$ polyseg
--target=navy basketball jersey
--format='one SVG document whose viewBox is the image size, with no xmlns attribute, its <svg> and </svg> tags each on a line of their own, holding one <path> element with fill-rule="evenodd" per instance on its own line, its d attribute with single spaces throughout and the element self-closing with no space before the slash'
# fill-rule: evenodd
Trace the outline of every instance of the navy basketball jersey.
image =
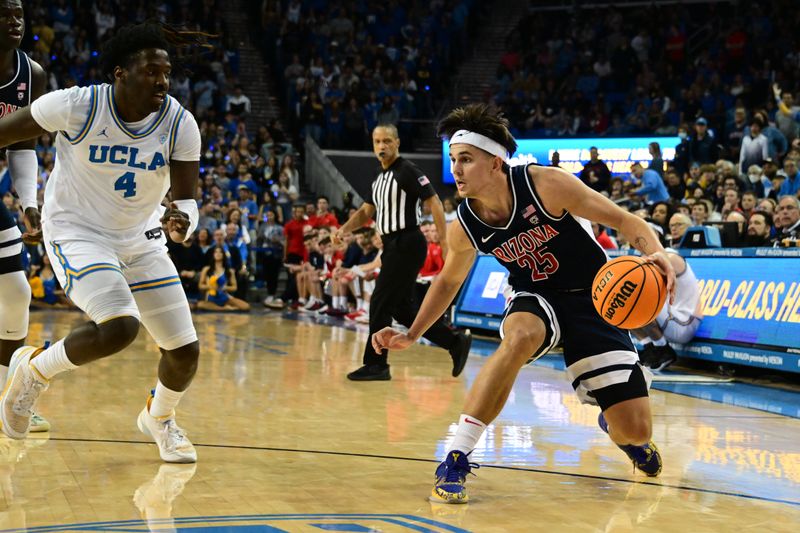
<svg viewBox="0 0 800 533">
<path fill-rule="evenodd" d="M 545 211 L 527 172 L 528 164 L 511 167 L 508 180 L 513 199 L 512 213 L 507 223 L 501 227 L 491 226 L 482 221 L 471 208 L 467 199 L 458 206 L 458 218 L 475 248 L 483 253 L 494 255 L 510 274 L 508 283 L 515 292 L 534 292 L 540 288 L 563 290 L 588 289 L 601 266 L 607 261 L 607 256 L 594 237 L 590 222 L 567 212 L 557 218 Z"/>
<path fill-rule="evenodd" d="M 0 118 L 30 104 L 31 92 L 31 68 L 28 56 L 20 50 L 16 50 L 16 65 L 15 74 L 9 79 L 0 81 Z M 4 204 L 0 201 L 0 232 L 16 226 L 15 220 Z M 16 241 L 19 237 L 11 232 L 0 234 L 0 242 Z"/>
</svg>

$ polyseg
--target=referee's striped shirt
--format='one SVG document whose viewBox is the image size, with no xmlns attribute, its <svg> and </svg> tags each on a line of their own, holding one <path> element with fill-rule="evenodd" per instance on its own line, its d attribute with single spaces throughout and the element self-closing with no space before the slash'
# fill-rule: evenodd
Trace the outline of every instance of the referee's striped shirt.
<svg viewBox="0 0 800 533">
<path fill-rule="evenodd" d="M 431 183 L 422 170 L 408 160 L 399 156 L 387 170 L 382 169 L 373 183 L 371 198 L 366 201 L 376 207 L 376 226 L 381 235 L 388 235 L 409 228 L 419 226 L 421 219 L 421 202 L 437 194 Z"/>
</svg>

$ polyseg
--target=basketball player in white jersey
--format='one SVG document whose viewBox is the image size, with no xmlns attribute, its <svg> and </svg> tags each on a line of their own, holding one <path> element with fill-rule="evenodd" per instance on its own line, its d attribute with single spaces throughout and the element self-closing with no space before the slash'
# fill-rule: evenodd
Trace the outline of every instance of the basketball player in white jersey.
<svg viewBox="0 0 800 533">
<path fill-rule="evenodd" d="M 8 146 L 6 156 L 12 181 L 22 205 L 27 231 L 22 236 L 13 217 L 4 204 L 0 205 L 0 383 L 5 383 L 12 354 L 24 344 L 28 328 L 31 291 L 25 273 L 22 260 L 23 240 L 28 243 L 38 243 L 41 239 L 41 229 L 37 198 L 37 185 L 38 163 L 35 151 L 36 139 L 30 139 Z M 0 118 L 30 104 L 45 92 L 46 75 L 42 67 L 19 49 L 25 29 L 23 6 L 19 0 L 0 0 Z M 51 425 L 42 417 L 34 414 L 31 423 L 31 432 L 49 431 Z"/>
<path fill-rule="evenodd" d="M 644 349 L 639 353 L 642 364 L 656 371 L 661 371 L 677 360 L 677 355 L 669 343 L 686 344 L 691 341 L 700 325 L 703 315 L 697 278 L 687 261 L 673 249 L 666 248 L 667 256 L 676 274 L 674 302 L 666 302 L 654 322 L 632 332 L 644 345 Z"/>
<path fill-rule="evenodd" d="M 163 222 L 172 241 L 183 242 L 196 226 L 199 215 L 194 197 L 199 172 L 200 134 L 193 116 L 168 94 L 171 66 L 168 50 L 171 44 L 188 44 L 188 34 L 152 23 L 122 28 L 103 47 L 101 58 L 103 69 L 113 83 L 55 91 L 38 99 L 30 106 L 0 120 L 0 147 L 39 136 L 44 131 L 56 132 L 57 162 L 46 187 L 43 226 L 44 243 L 56 274 L 68 297 L 92 319 L 46 349 L 22 346 L 12 357 L 8 380 L 0 404 L 1 431 L 13 439 L 25 439 L 36 400 L 56 375 L 118 352 L 134 341 L 142 322 L 162 352 L 154 395 L 149 397 L 137 420 L 141 431 L 156 442 L 164 462 L 196 462 L 196 450 L 175 421 L 175 408 L 196 373 L 200 347 L 177 271 L 167 255 L 162 227 Z M 159 203 L 171 188 L 172 203 L 165 214 Z"/>
</svg>

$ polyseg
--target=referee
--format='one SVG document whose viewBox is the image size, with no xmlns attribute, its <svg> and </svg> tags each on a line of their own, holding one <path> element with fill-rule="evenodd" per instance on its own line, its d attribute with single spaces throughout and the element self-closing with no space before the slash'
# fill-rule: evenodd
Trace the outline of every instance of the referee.
<svg viewBox="0 0 800 533">
<path fill-rule="evenodd" d="M 334 233 L 334 239 L 339 240 L 343 234 L 362 226 L 374 217 L 383 242 L 380 271 L 371 299 L 369 311 L 369 335 L 365 347 L 362 367 L 348 374 L 348 379 L 356 381 L 390 380 L 391 376 L 387 361 L 388 351 L 376 352 L 370 343 L 372 334 L 391 325 L 393 318 L 407 327 L 413 323 L 417 310 L 414 300 L 416 278 L 426 258 L 427 242 L 419 229 L 420 219 L 420 203 L 428 204 L 440 236 L 443 255 L 447 252 L 445 221 L 442 205 L 430 181 L 416 165 L 399 156 L 400 141 L 396 127 L 390 124 L 380 124 L 372 131 L 373 150 L 381 165 L 380 171 L 373 183 L 371 196 L 348 221 Z M 453 362 L 452 376 L 458 376 L 464 368 L 472 341 L 470 332 L 455 331 L 444 324 L 441 318 L 423 336 L 449 352 Z"/>
</svg>

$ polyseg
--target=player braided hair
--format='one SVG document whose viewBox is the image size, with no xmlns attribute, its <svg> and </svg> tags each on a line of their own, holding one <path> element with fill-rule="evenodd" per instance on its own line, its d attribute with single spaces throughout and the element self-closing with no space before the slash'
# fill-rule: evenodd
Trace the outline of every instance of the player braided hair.
<svg viewBox="0 0 800 533">
<path fill-rule="evenodd" d="M 516 152 L 517 144 L 508 128 L 509 122 L 496 107 L 482 104 L 472 104 L 452 110 L 449 114 L 440 121 L 437 127 L 437 136 L 446 138 L 450 138 L 458 131 L 462 129 L 481 134 L 499 143 L 512 155 Z"/>
<path fill-rule="evenodd" d="M 154 48 L 169 51 L 174 48 L 183 49 L 197 46 L 211 48 L 213 47 L 206 40 L 217 36 L 212 34 L 196 31 L 183 30 L 165 23 L 149 21 L 143 23 L 125 26 L 121 28 L 110 38 L 103 43 L 101 50 L 101 72 L 113 81 L 113 71 L 117 66 L 128 67 L 135 55 L 142 50 Z"/>
</svg>

